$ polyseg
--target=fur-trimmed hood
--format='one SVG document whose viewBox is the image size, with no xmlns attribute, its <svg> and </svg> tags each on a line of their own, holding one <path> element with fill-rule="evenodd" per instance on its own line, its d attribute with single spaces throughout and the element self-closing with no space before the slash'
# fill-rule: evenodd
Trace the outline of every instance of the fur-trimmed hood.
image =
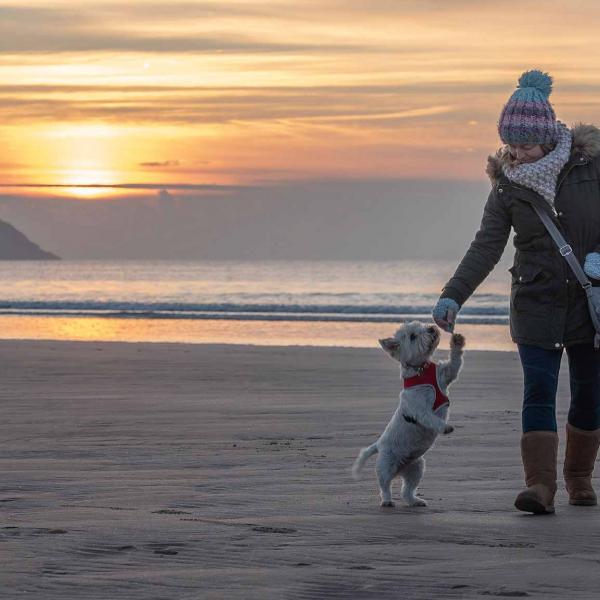
<svg viewBox="0 0 600 600">
<path fill-rule="evenodd" d="M 571 158 L 576 155 L 585 157 L 587 159 L 592 159 L 600 155 L 600 129 L 592 124 L 577 123 L 570 128 L 572 136 Z M 495 154 L 488 156 L 486 171 L 492 182 L 496 183 L 502 175 L 502 166 L 510 161 L 508 147 L 505 145 L 498 149 Z"/>
</svg>

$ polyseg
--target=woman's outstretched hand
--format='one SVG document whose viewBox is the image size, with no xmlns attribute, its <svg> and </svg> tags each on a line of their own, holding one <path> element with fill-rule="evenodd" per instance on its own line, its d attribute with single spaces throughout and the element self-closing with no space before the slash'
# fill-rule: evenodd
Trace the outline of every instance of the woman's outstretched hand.
<svg viewBox="0 0 600 600">
<path fill-rule="evenodd" d="M 453 332 L 453 331 L 457 315 L 461 307 L 452 298 L 440 298 L 437 303 L 432 312 L 433 319 L 436 324 L 445 331 L 449 332 Z"/>
</svg>

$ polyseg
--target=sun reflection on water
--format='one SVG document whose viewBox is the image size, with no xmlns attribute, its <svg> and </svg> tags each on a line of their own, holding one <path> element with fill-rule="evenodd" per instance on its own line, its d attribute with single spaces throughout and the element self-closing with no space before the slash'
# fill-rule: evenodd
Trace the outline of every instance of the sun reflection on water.
<svg viewBox="0 0 600 600">
<path fill-rule="evenodd" d="M 147 342 L 240 344 L 280 346 L 337 346 L 363 348 L 379 348 L 377 340 L 393 333 L 397 327 L 392 323 L 367 323 L 283 321 L 253 321 L 251 325 L 245 320 L 136 319 L 80 317 L 0 316 L 0 339 L 12 339 L 80 341 Z M 507 325 L 460 325 L 460 332 L 467 338 L 469 350 L 491 350 L 514 351 L 514 346 L 510 339 Z M 444 334 L 439 348 L 446 351 L 448 336 Z"/>
</svg>

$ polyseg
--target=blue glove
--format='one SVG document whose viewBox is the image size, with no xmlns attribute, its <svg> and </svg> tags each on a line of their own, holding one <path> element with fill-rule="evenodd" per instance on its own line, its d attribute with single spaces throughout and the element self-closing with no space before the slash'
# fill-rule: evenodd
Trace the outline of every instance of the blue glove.
<svg viewBox="0 0 600 600">
<path fill-rule="evenodd" d="M 437 325 L 446 331 L 452 332 L 454 328 L 454 321 L 450 322 L 447 321 L 447 314 L 449 310 L 453 310 L 455 318 L 461 308 L 456 301 L 447 297 L 445 298 L 440 298 L 432 311 L 433 318 Z"/>
<path fill-rule="evenodd" d="M 588 277 L 595 279 L 600 279 L 600 252 L 593 252 L 586 255 L 584 266 L 584 271 Z"/>
</svg>

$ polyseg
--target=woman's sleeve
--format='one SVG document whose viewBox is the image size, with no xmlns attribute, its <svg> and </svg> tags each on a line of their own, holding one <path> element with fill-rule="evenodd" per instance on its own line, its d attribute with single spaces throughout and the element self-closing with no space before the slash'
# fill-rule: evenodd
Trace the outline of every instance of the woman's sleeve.
<svg viewBox="0 0 600 600">
<path fill-rule="evenodd" d="M 462 306 L 465 302 L 491 271 L 500 259 L 507 243 L 511 227 L 511 219 L 508 210 L 497 194 L 497 186 L 494 186 L 489 195 L 485 205 L 479 230 L 451 279 L 447 282 L 442 291 L 441 297 L 450 297 Z"/>
</svg>

